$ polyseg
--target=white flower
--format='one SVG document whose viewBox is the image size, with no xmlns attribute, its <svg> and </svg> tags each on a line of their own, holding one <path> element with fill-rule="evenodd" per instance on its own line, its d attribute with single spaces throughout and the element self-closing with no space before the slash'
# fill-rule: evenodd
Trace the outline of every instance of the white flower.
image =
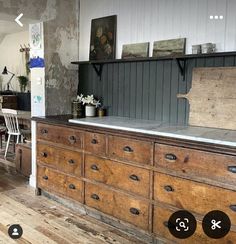
<svg viewBox="0 0 236 244">
<path fill-rule="evenodd" d="M 77 95 L 77 101 L 81 103 L 83 100 L 83 94 L 82 93 L 79 95 Z"/>
<path fill-rule="evenodd" d="M 89 95 L 85 97 L 82 97 L 81 99 L 82 104 L 83 102 L 83 106 L 84 104 L 93 105 L 97 107 L 101 106 L 101 105 L 100 101 L 95 99 L 94 96 L 95 95 Z"/>
</svg>

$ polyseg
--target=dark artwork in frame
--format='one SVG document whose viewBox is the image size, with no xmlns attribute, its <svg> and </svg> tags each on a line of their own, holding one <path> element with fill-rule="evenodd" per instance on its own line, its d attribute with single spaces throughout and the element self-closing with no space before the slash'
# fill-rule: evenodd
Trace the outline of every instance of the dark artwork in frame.
<svg viewBox="0 0 236 244">
<path fill-rule="evenodd" d="M 95 19 L 92 19 L 91 23 L 90 52 L 89 59 L 92 60 L 100 60 L 115 59 L 116 45 L 116 33 L 117 21 L 117 17 L 118 16 L 114 15 L 113 16 L 109 16 Z"/>
</svg>

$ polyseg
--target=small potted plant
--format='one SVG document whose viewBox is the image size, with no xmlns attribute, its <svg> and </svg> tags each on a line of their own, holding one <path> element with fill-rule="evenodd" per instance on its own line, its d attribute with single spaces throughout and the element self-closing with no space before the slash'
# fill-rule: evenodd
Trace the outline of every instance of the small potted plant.
<svg viewBox="0 0 236 244">
<path fill-rule="evenodd" d="M 28 81 L 29 81 L 27 76 L 19 76 L 17 77 L 20 84 L 20 88 L 21 92 L 25 92 L 26 87 L 28 83 Z"/>
<path fill-rule="evenodd" d="M 92 117 L 96 116 L 96 106 L 97 108 L 100 104 L 99 100 L 96 100 L 93 95 L 89 95 L 87 96 L 82 98 L 82 101 L 85 106 L 86 104 L 85 109 L 85 116 L 88 117 Z"/>
</svg>

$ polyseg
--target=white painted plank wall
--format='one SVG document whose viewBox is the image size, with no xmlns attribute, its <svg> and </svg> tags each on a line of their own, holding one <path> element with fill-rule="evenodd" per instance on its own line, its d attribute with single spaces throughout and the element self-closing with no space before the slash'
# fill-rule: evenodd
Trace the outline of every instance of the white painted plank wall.
<svg viewBox="0 0 236 244">
<path fill-rule="evenodd" d="M 217 44 L 217 51 L 232 51 L 236 50 L 236 0 L 80 0 L 80 53 L 79 51 L 80 60 L 88 60 L 89 56 L 90 31 L 91 27 L 91 19 L 117 14 L 117 44 L 116 57 L 121 58 L 122 44 L 144 42 L 150 42 L 150 56 L 152 56 L 153 41 L 167 39 L 183 37 L 187 37 L 187 47 L 186 52 L 191 54 L 191 46 L 194 44 L 212 42 Z M 224 15 L 224 20 L 210 20 L 209 15 Z"/>
</svg>

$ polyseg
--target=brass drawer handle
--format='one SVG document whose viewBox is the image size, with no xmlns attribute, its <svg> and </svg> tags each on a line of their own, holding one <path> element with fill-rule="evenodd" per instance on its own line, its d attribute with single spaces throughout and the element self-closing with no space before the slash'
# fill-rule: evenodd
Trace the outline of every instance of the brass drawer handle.
<svg viewBox="0 0 236 244">
<path fill-rule="evenodd" d="M 123 149 L 124 152 L 129 152 L 129 153 L 133 152 L 133 149 L 131 147 L 127 146 L 126 145 Z"/>
<path fill-rule="evenodd" d="M 99 196 L 96 194 L 92 194 L 91 197 L 92 199 L 96 200 L 100 200 Z"/>
<path fill-rule="evenodd" d="M 230 205 L 230 209 L 235 212 L 236 212 L 236 205 Z"/>
<path fill-rule="evenodd" d="M 91 167 L 92 170 L 99 171 L 99 169 L 97 165 L 93 164 Z"/>
<path fill-rule="evenodd" d="M 45 158 L 48 156 L 46 152 L 41 152 L 41 156 Z"/>
<path fill-rule="evenodd" d="M 92 139 L 91 142 L 93 144 L 98 144 L 98 141 L 96 139 Z"/>
<path fill-rule="evenodd" d="M 69 160 L 68 161 L 69 164 L 74 164 L 76 162 L 72 159 L 71 159 Z"/>
<path fill-rule="evenodd" d="M 129 178 L 132 180 L 136 181 L 140 181 L 139 177 L 138 176 L 133 174 L 134 175 L 130 175 Z"/>
<path fill-rule="evenodd" d="M 134 215 L 139 215 L 140 213 L 140 211 L 138 209 L 134 208 L 130 208 L 130 213 L 132 213 Z"/>
<path fill-rule="evenodd" d="M 47 177 L 46 175 L 42 177 L 44 180 L 48 180 L 48 175 Z"/>
<path fill-rule="evenodd" d="M 236 173 L 236 166 L 228 166 L 228 171 L 230 171 L 232 173 Z"/>
<path fill-rule="evenodd" d="M 173 192 L 174 190 L 172 186 L 168 185 L 164 186 L 164 189 L 168 192 Z"/>
<path fill-rule="evenodd" d="M 174 161 L 177 159 L 176 155 L 169 153 L 167 154 L 165 154 L 165 159 L 169 160 Z"/>
<path fill-rule="evenodd" d="M 47 134 L 48 132 L 48 130 L 46 129 L 41 129 L 41 134 Z"/>
<path fill-rule="evenodd" d="M 69 187 L 69 189 L 76 189 L 75 185 L 74 184 L 70 184 Z"/>
<path fill-rule="evenodd" d="M 168 221 L 164 221 L 163 224 L 165 227 L 168 227 Z"/>
<path fill-rule="evenodd" d="M 76 142 L 76 137 L 74 136 L 70 136 L 68 139 L 71 144 L 77 143 Z"/>
</svg>

